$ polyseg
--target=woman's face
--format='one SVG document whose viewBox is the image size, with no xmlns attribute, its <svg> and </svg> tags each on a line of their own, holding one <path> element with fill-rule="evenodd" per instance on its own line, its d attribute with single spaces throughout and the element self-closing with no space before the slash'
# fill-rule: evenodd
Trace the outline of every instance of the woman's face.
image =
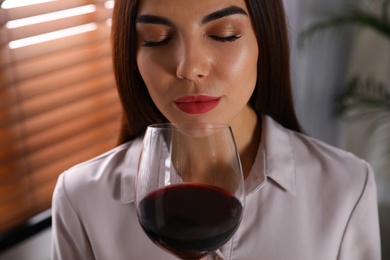
<svg viewBox="0 0 390 260">
<path fill-rule="evenodd" d="M 236 122 L 244 122 L 253 117 L 254 112 L 248 103 L 255 87 L 257 76 L 258 44 L 244 0 L 141 0 L 136 18 L 137 44 L 137 63 L 139 71 L 155 104 L 165 117 L 171 122 L 186 122 L 190 121 L 232 124 Z"/>
</svg>

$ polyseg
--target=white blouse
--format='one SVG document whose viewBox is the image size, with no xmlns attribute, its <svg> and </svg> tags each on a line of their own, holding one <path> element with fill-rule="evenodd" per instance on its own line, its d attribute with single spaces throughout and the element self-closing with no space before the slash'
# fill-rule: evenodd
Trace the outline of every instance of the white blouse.
<svg viewBox="0 0 390 260">
<path fill-rule="evenodd" d="M 262 142 L 259 148 L 256 159 L 249 176 L 246 180 L 246 202 L 242 223 L 230 241 L 208 259 L 220 259 L 249 260 L 254 259 L 277 260 L 380 260 L 380 241 L 375 180 L 371 167 L 364 161 L 349 153 L 330 146 L 307 136 L 284 128 L 267 116 L 263 116 Z M 52 259 L 73 260 L 86 260 L 90 259 L 105 260 L 162 260 L 177 259 L 152 243 L 142 230 L 138 222 L 134 200 L 135 178 L 142 140 L 138 138 L 84 163 L 75 166 L 60 175 L 53 197 L 52 250 Z"/>
</svg>

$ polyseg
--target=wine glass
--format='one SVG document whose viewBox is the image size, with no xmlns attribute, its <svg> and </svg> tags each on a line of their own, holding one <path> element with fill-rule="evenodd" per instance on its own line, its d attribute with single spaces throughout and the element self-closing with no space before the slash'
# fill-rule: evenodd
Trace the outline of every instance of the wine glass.
<svg viewBox="0 0 390 260">
<path fill-rule="evenodd" d="M 243 175 L 239 157 L 231 128 L 227 125 L 215 124 L 187 123 L 173 124 L 168 123 L 149 126 L 146 131 L 139 165 L 136 186 L 136 203 L 139 222 L 147 236 L 157 245 L 180 259 L 199 259 L 215 251 L 226 243 L 235 233 L 241 221 L 245 196 Z"/>
</svg>

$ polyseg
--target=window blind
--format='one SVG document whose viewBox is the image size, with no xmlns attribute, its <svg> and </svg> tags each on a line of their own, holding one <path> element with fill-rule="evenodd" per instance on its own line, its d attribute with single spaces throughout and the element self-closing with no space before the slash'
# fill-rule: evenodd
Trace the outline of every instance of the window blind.
<svg viewBox="0 0 390 260">
<path fill-rule="evenodd" d="M 121 110 L 116 92 L 110 53 L 110 23 L 113 1 L 97 0 L 63 0 L 57 1 L 39 0 L 6 0 L 1 4 L 0 15 L 0 234 L 24 222 L 39 212 L 50 208 L 52 193 L 59 174 L 71 166 L 91 158 L 114 147 L 116 143 Z M 11 6 L 27 2 L 25 6 Z"/>
</svg>

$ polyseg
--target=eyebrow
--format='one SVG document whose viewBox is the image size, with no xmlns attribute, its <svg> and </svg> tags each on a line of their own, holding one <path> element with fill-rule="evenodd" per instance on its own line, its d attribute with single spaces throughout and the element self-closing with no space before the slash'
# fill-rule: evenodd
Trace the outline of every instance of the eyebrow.
<svg viewBox="0 0 390 260">
<path fill-rule="evenodd" d="M 202 25 L 221 18 L 232 15 L 238 14 L 249 15 L 242 8 L 235 6 L 230 6 L 219 10 L 207 15 L 202 19 L 201 24 Z M 138 15 L 135 22 L 138 23 L 161 24 L 159 25 L 173 26 L 173 23 L 169 20 L 163 17 L 153 15 L 149 15 L 145 14 L 146 15 Z"/>
<path fill-rule="evenodd" d="M 172 22 L 171 22 L 167 19 L 162 17 L 151 15 L 139 15 L 136 19 L 135 23 L 142 23 L 159 24 L 169 26 L 173 26 Z"/>
<path fill-rule="evenodd" d="M 206 16 L 202 19 L 201 24 L 209 23 L 210 22 L 224 17 L 227 16 L 238 14 L 242 14 L 248 16 L 248 14 L 242 8 L 235 6 L 230 6 L 214 12 Z"/>
</svg>

